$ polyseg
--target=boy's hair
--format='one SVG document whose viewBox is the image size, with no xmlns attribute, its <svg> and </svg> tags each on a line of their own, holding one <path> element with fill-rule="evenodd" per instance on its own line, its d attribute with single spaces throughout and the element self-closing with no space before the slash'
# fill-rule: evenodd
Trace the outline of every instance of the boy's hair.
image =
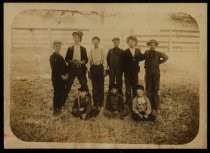
<svg viewBox="0 0 210 153">
<path fill-rule="evenodd" d="M 82 92 L 83 91 L 84 91 L 88 92 L 88 88 L 82 87 L 78 88 L 78 90 Z"/>
<path fill-rule="evenodd" d="M 92 39 L 92 41 L 96 39 L 97 40 L 100 42 L 100 38 L 98 36 L 94 36 Z"/>
<path fill-rule="evenodd" d="M 111 89 L 116 88 L 114 89 L 118 89 L 118 85 L 115 83 L 111 85 L 110 88 Z"/>
<path fill-rule="evenodd" d="M 126 41 L 128 44 L 129 40 L 132 40 L 136 42 L 136 46 L 138 42 L 138 39 L 134 36 L 130 36 L 128 37 L 127 37 Z"/>
<path fill-rule="evenodd" d="M 54 41 L 53 43 L 53 47 L 55 44 L 60 44 L 61 46 L 62 42 L 60 41 Z"/>
<path fill-rule="evenodd" d="M 136 86 L 136 90 L 140 90 L 144 91 L 144 86 L 143 86 L 139 84 L 139 85 Z"/>
<path fill-rule="evenodd" d="M 80 37 L 80 43 L 82 40 L 83 32 L 79 31 L 75 31 L 77 32 L 73 32 L 72 35 L 72 36 L 77 35 Z"/>
</svg>

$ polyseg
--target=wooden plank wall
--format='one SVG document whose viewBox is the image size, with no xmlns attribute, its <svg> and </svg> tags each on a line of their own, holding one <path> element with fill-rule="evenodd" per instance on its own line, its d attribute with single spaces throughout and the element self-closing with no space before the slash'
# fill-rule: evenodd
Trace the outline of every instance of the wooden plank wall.
<svg viewBox="0 0 210 153">
<path fill-rule="evenodd" d="M 66 48 L 71 45 L 72 45 L 72 31 L 75 31 L 80 30 L 84 32 L 84 36 L 82 42 L 84 46 L 90 46 L 91 38 L 94 34 L 88 29 L 65 28 L 13 28 L 12 31 L 12 44 L 13 48 L 32 47 L 39 47 L 46 48 L 50 49 L 52 46 L 52 42 L 55 40 L 59 40 L 63 42 L 64 49 L 65 48 Z M 151 39 L 155 39 L 159 41 L 160 45 L 159 43 L 158 49 L 162 51 L 168 51 L 172 52 L 183 51 L 191 51 L 189 52 L 195 51 L 199 51 L 200 39 L 200 34 L 198 30 L 176 29 L 160 29 L 160 31 L 154 33 L 150 33 L 147 31 L 139 33 L 134 34 L 138 39 L 138 47 L 142 49 L 142 50 L 146 50 L 148 48 L 146 44 L 147 41 Z M 103 46 L 106 48 L 112 45 L 111 41 L 109 41 L 113 38 L 104 38 L 103 42 Z"/>
</svg>

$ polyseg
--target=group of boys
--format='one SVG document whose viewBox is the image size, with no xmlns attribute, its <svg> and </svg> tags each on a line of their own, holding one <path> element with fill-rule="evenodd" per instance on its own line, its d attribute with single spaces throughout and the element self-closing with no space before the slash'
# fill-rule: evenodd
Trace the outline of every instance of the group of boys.
<svg viewBox="0 0 210 153">
<path fill-rule="evenodd" d="M 123 50 L 119 48 L 120 43 L 120 39 L 116 37 L 112 39 L 114 46 L 113 48 L 109 50 L 106 58 L 104 52 L 99 46 L 100 42 L 100 38 L 96 36 L 92 38 L 93 47 L 88 54 L 85 47 L 81 46 L 81 44 L 83 33 L 79 31 L 72 33 L 74 45 L 68 48 L 65 59 L 59 54 L 62 42 L 58 41 L 54 41 L 53 45 L 54 51 L 50 58 L 50 63 L 52 71 L 52 82 L 54 90 L 53 106 L 54 110 L 54 115 L 59 115 L 64 106 L 74 81 L 76 77 L 81 85 L 78 97 L 74 100 L 72 110 L 72 115 L 85 120 L 96 116 L 101 112 L 104 105 L 104 78 L 108 73 L 109 77 L 109 88 L 105 105 L 104 115 L 110 118 L 117 118 L 115 117 L 123 118 L 130 114 L 133 120 L 137 121 L 148 120 L 155 120 L 159 104 L 159 96 L 158 94 L 160 82 L 160 72 L 159 65 L 165 62 L 169 58 L 164 54 L 155 50 L 158 44 L 157 40 L 151 40 L 146 44 L 150 47 L 143 55 L 137 47 L 138 39 L 134 36 L 129 36 L 126 40 L 129 47 L 123 51 Z M 143 86 L 138 83 L 140 69 L 139 62 L 145 60 L 145 75 L 146 93 Z M 123 97 L 122 82 L 124 73 L 126 93 L 125 94 L 126 100 L 124 101 Z M 86 75 L 88 72 L 88 78 L 91 79 L 92 87 L 92 98 L 87 83 L 87 79 Z M 105 60 L 107 63 L 107 68 L 104 67 Z"/>
</svg>

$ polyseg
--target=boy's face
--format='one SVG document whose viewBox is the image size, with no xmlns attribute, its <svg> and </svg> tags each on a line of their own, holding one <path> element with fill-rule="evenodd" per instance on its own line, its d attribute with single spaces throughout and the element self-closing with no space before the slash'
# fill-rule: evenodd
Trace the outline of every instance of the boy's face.
<svg viewBox="0 0 210 153">
<path fill-rule="evenodd" d="M 81 98 L 85 98 L 87 93 L 86 91 L 80 91 L 79 95 Z"/>
<path fill-rule="evenodd" d="M 112 94 L 116 94 L 117 93 L 117 89 L 116 88 L 112 88 L 111 92 Z"/>
<path fill-rule="evenodd" d="M 144 94 L 145 94 L 143 90 L 138 89 L 137 92 L 137 96 L 140 97 L 144 96 Z"/>
<path fill-rule="evenodd" d="M 73 36 L 73 40 L 75 44 L 79 44 L 80 42 L 80 36 L 79 36 L 75 34 Z"/>
<path fill-rule="evenodd" d="M 53 47 L 56 52 L 59 52 L 61 49 L 61 44 L 54 44 Z"/>
<path fill-rule="evenodd" d="M 154 43 L 150 43 L 149 47 L 151 51 L 152 50 L 155 50 L 156 46 L 157 48 L 156 43 L 152 42 Z"/>
<path fill-rule="evenodd" d="M 94 46 L 94 47 L 98 47 L 100 42 L 99 41 L 98 39 L 94 39 L 92 42 Z"/>
<path fill-rule="evenodd" d="M 135 41 L 131 39 L 129 39 L 128 42 L 129 47 L 132 48 L 136 46 L 136 41 Z"/>
<path fill-rule="evenodd" d="M 115 47 L 119 47 L 120 41 L 116 40 L 113 42 L 114 46 Z"/>
</svg>

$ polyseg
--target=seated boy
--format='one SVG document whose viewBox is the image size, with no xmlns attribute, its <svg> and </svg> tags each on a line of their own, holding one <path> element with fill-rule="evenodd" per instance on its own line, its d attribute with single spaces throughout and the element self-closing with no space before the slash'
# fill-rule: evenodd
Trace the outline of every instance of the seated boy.
<svg viewBox="0 0 210 153">
<path fill-rule="evenodd" d="M 153 121 L 155 120 L 155 116 L 151 114 L 151 107 L 150 102 L 146 95 L 145 96 L 144 87 L 142 85 L 138 85 L 136 89 L 137 95 L 133 100 L 132 109 L 132 111 L 131 116 L 134 121 L 144 121 L 146 120 Z"/>
<path fill-rule="evenodd" d="M 117 117 L 122 118 L 126 116 L 127 116 L 128 112 L 129 111 L 125 108 L 128 108 L 124 105 L 123 100 L 123 98 L 121 94 L 118 93 L 118 85 L 115 83 L 110 86 L 111 87 L 109 92 L 107 96 L 105 108 L 104 113 L 104 115 L 110 118 L 115 118 Z"/>
<path fill-rule="evenodd" d="M 99 111 L 96 107 L 92 106 L 91 96 L 90 95 L 87 88 L 79 88 L 79 96 L 74 100 L 72 110 L 72 115 L 76 117 L 80 117 L 82 119 L 86 120 L 92 117 L 98 116 L 96 115 L 100 112 Z"/>
</svg>

